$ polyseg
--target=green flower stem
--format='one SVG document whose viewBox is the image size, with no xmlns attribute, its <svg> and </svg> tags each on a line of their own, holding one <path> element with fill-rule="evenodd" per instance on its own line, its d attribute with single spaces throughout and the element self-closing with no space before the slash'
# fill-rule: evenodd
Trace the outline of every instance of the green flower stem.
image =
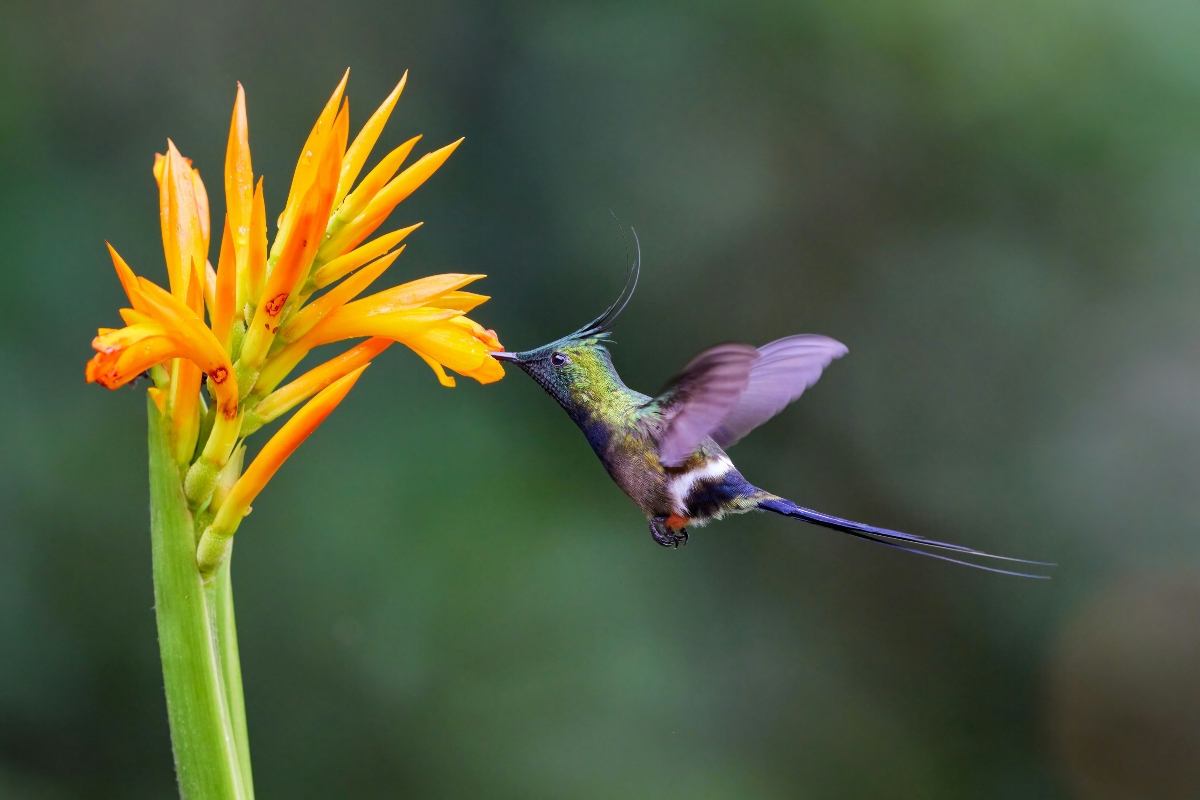
<svg viewBox="0 0 1200 800">
<path fill-rule="evenodd" d="M 183 489 L 180 471 L 173 454 L 169 422 L 148 397 L 152 556 L 156 615 L 170 730 L 181 796 L 187 800 L 249 800 L 250 795 L 243 787 L 243 777 L 225 693 L 222 664 L 204 587 L 197 567 L 193 520 Z M 231 605 L 228 614 L 227 637 L 234 636 Z M 236 702 L 241 706 L 240 690 Z M 231 656 L 236 664 L 236 650 Z"/>
<path fill-rule="evenodd" d="M 229 718 L 235 743 L 243 788 L 246 799 L 250 800 L 254 797 L 248 737 L 233 600 L 231 578 L 231 550 L 212 582 L 212 607 L 214 612 L 218 646 L 220 654 L 225 695 Z"/>
</svg>

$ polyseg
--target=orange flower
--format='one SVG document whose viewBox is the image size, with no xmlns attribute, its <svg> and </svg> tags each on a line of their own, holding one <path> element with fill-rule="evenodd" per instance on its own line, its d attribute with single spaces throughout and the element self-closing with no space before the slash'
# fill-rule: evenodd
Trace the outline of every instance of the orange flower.
<svg viewBox="0 0 1200 800">
<path fill-rule="evenodd" d="M 433 368 L 441 384 L 454 385 L 445 367 L 488 384 L 503 376 L 502 367 L 488 353 L 502 348 L 495 334 L 465 316 L 488 297 L 460 290 L 482 275 L 449 274 L 420 279 L 356 300 L 406 249 L 400 242 L 422 224 L 418 222 L 367 241 L 395 208 L 445 163 L 462 139 L 434 151 L 401 169 L 420 137 L 414 137 L 389 153 L 354 186 L 404 88 L 406 75 L 352 141 L 349 136 L 349 105 L 344 95 L 348 71 L 322 110 L 301 151 L 274 241 L 268 247 L 263 182 L 253 174 L 245 91 L 238 85 L 227 144 L 223 184 L 226 210 L 216 268 L 209 263 L 210 227 L 208 195 L 199 173 L 170 140 L 154 166 L 169 292 L 135 274 L 110 245 L 110 255 L 132 307 L 120 310 L 126 327 L 100 329 L 86 372 L 87 380 L 115 390 L 151 370 L 154 402 L 170 423 L 175 455 L 186 471 L 185 489 L 192 508 L 213 526 L 201 561 L 207 568 L 220 562 L 221 545 L 236 528 L 239 503 L 248 503 L 279 465 L 345 395 L 370 360 L 396 341 L 411 347 Z M 315 398 L 292 418 L 239 478 L 244 450 L 237 441 L 316 394 Z M 309 351 L 324 344 L 364 337 L 370 339 L 276 390 Z"/>
</svg>

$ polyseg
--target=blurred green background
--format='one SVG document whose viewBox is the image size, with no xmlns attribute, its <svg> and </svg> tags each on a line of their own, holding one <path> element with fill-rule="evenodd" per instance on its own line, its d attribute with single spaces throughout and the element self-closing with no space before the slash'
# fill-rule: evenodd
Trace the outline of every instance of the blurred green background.
<svg viewBox="0 0 1200 800">
<path fill-rule="evenodd" d="M 615 359 L 630 385 L 652 392 L 698 349 L 729 338 L 761 343 L 798 331 L 834 335 L 851 349 L 800 402 L 734 450 L 747 478 L 810 507 L 984 549 L 1061 563 L 1052 582 L 1012 580 L 891 551 L 771 516 L 739 517 L 696 532 L 686 550 L 662 551 L 564 414 L 526 377 L 443 390 L 413 353 L 393 347 L 274 480 L 239 535 L 234 573 L 254 764 L 259 797 L 588 798 L 1194 798 L 1200 795 L 1200 142 L 1200 6 L 1183 0 L 817 0 L 790 2 L 99 3 L 6 1 L 0 8 L 0 790 L 4 798 L 167 798 L 174 790 L 150 585 L 144 402 L 141 390 L 105 391 L 82 381 L 94 328 L 116 324 L 123 297 L 102 244 L 108 238 L 141 274 L 165 282 L 151 163 L 169 135 L 205 175 L 220 220 L 220 175 L 236 80 L 246 85 L 254 160 L 274 219 L 310 124 L 347 65 L 355 129 L 407 68 L 411 79 L 380 148 L 423 132 L 420 153 L 465 135 L 449 164 L 393 215 L 392 226 L 424 220 L 391 276 L 480 270 L 493 300 L 473 314 L 517 350 L 563 335 L 602 311 L 624 280 L 623 249 L 608 209 L 638 229 L 645 254 L 643 283 L 617 329 Z"/>
</svg>

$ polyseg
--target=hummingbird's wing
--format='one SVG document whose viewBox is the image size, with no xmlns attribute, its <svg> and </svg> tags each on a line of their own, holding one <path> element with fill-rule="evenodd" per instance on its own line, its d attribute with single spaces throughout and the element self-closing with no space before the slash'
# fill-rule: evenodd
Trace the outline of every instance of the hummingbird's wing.
<svg viewBox="0 0 1200 800">
<path fill-rule="evenodd" d="M 789 404 L 799 398 L 806 389 L 816 383 L 825 368 L 834 360 L 847 354 L 848 347 L 828 337 L 809 334 L 789 336 L 758 348 L 759 358 L 750 365 L 747 385 L 739 395 L 735 404 L 709 434 L 722 447 L 730 447 L 752 430 L 777 414 Z"/>
<path fill-rule="evenodd" d="M 659 460 L 665 466 L 680 466 L 737 404 L 750 379 L 752 366 L 760 357 L 759 351 L 750 345 L 731 343 L 714 346 L 700 353 L 669 382 L 666 390 L 646 405 L 646 412 L 658 428 Z"/>
</svg>

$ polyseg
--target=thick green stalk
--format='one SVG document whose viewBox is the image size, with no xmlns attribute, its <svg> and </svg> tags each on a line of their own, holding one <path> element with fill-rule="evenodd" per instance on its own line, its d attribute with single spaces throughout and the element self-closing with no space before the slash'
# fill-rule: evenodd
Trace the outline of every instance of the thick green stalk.
<svg viewBox="0 0 1200 800">
<path fill-rule="evenodd" d="M 152 553 L 156 616 L 170 729 L 180 793 L 185 800 L 249 800 L 241 788 L 242 777 L 226 703 L 217 645 L 196 560 L 193 518 L 188 508 L 178 464 L 173 456 L 169 424 L 148 397 Z"/>
<path fill-rule="evenodd" d="M 231 581 L 231 551 L 213 579 L 213 605 L 227 709 L 235 743 L 242 784 L 246 800 L 254 798 L 248 737 Z"/>
</svg>

